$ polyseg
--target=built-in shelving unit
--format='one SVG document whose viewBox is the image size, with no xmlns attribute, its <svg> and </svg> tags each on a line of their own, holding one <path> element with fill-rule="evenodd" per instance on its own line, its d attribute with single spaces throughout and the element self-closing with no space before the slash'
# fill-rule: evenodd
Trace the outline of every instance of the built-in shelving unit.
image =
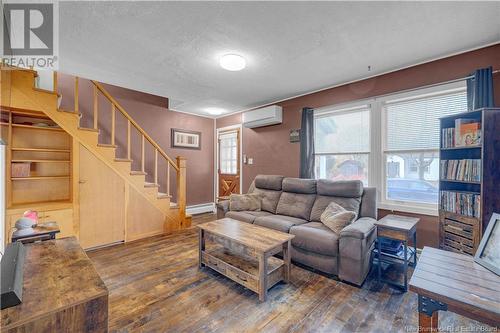
<svg viewBox="0 0 500 333">
<path fill-rule="evenodd" d="M 8 144 L 7 151 L 7 208 L 43 204 L 53 202 L 72 202 L 72 139 L 70 135 L 60 128 L 49 118 L 44 114 L 27 110 L 18 110 L 2 109 L 2 135 Z"/>
<path fill-rule="evenodd" d="M 440 160 L 440 179 L 439 186 L 440 190 L 439 207 L 440 233 L 440 247 L 447 250 L 474 255 L 479 244 L 482 234 L 493 212 L 500 212 L 500 192 L 497 187 L 500 182 L 500 131 L 500 108 L 486 108 L 440 118 L 441 139 Z M 464 142 L 464 134 L 460 138 L 459 121 L 479 128 L 480 139 L 466 146 Z M 478 139 L 473 136 L 474 140 Z"/>
</svg>

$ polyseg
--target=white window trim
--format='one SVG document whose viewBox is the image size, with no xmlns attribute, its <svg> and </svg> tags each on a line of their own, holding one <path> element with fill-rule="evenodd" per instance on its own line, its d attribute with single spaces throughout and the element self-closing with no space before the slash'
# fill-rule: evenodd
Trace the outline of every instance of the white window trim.
<svg viewBox="0 0 500 333">
<path fill-rule="evenodd" d="M 465 81 L 456 82 L 398 93 L 397 93 L 346 103 L 315 109 L 315 119 L 331 113 L 340 112 L 355 112 L 353 111 L 367 105 L 370 110 L 370 135 L 369 140 L 370 148 L 370 152 L 354 152 L 345 154 L 369 154 L 368 186 L 377 188 L 378 208 L 387 210 L 421 214 L 434 216 L 438 216 L 438 204 L 429 204 L 391 200 L 385 199 L 386 181 L 386 153 L 393 153 L 397 151 L 387 151 L 385 150 L 386 131 L 386 121 L 384 109 L 384 105 L 388 103 L 397 102 L 419 98 L 435 96 L 461 91 L 465 89 Z M 435 151 L 439 152 L 439 148 L 435 149 L 420 149 L 423 151 Z M 420 150 L 416 150 L 398 151 L 411 153 Z M 329 154 L 319 153 L 317 155 L 327 155 Z M 330 155 L 339 155 L 336 153 Z"/>
</svg>

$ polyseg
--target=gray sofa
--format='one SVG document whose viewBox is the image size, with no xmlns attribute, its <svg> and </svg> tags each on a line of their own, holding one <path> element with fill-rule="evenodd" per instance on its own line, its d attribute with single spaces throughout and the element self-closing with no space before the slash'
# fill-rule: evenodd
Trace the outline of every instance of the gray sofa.
<svg viewBox="0 0 500 333">
<path fill-rule="evenodd" d="M 340 279 L 360 286 L 364 281 L 371 267 L 371 255 L 376 235 L 375 227 L 373 223 L 377 218 L 376 195 L 376 188 L 364 187 L 361 181 L 334 181 L 322 179 L 318 180 L 291 178 L 273 175 L 258 175 L 250 187 L 249 193 L 260 193 L 262 198 L 262 211 L 229 211 L 229 201 L 223 201 L 217 204 L 217 212 L 218 218 L 228 217 L 296 235 L 292 241 L 292 260 L 326 273 L 338 275 Z M 332 200 L 346 209 L 358 212 L 358 219 L 343 229 L 339 236 L 320 222 L 320 215 Z"/>
</svg>

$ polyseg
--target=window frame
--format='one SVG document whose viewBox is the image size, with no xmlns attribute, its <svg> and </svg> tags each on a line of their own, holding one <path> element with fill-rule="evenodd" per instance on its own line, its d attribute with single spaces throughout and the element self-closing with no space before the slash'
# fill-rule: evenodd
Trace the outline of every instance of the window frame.
<svg viewBox="0 0 500 333">
<path fill-rule="evenodd" d="M 371 177 L 370 173 L 371 159 L 371 144 L 372 138 L 371 134 L 372 122 L 371 124 L 372 118 L 371 105 L 364 100 L 360 100 L 352 103 L 340 104 L 338 105 L 315 109 L 314 114 L 314 133 L 317 133 L 316 128 L 316 120 L 322 118 L 328 117 L 330 115 L 341 115 L 354 113 L 362 111 L 368 110 L 369 124 L 368 143 L 369 151 L 360 151 L 354 152 L 354 151 L 334 153 L 316 153 L 316 150 L 313 154 L 316 160 L 316 156 L 331 156 L 354 155 L 368 155 L 368 162 L 367 169 L 368 167 L 367 181 L 369 187 Z M 318 179 L 317 175 L 315 174 L 315 179 Z"/>
<path fill-rule="evenodd" d="M 324 115 L 337 112 L 354 112 L 364 106 L 368 107 L 370 120 L 369 132 L 369 143 L 370 151 L 366 152 L 334 153 L 318 153 L 314 152 L 314 158 L 317 155 L 368 154 L 368 186 L 377 188 L 377 205 L 379 209 L 391 210 L 404 212 L 438 216 L 438 203 L 434 204 L 406 201 L 390 200 L 386 198 L 387 176 L 387 155 L 393 153 L 414 153 L 418 151 L 431 152 L 437 153 L 440 161 L 439 151 L 440 147 L 433 149 L 386 150 L 387 136 L 387 121 L 385 107 L 386 103 L 390 103 L 449 94 L 452 93 L 466 90 L 465 80 L 455 82 L 443 84 L 438 84 L 423 88 L 412 89 L 407 91 L 385 95 L 368 99 L 359 100 L 354 102 L 328 106 L 326 107 L 315 109 L 314 115 L 315 119 Z M 314 125 L 316 131 L 316 121 Z"/>
</svg>

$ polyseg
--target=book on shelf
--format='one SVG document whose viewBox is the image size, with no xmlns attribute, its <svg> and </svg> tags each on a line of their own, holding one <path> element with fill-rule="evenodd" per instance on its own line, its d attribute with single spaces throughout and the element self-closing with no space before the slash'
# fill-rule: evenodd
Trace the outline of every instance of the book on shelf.
<svg viewBox="0 0 500 333">
<path fill-rule="evenodd" d="M 468 182 L 481 182 L 481 159 L 463 159 L 461 160 L 441 160 L 441 169 L 440 179 L 445 180 L 452 180 Z"/>
<path fill-rule="evenodd" d="M 442 148 L 467 147 L 465 146 L 476 146 L 481 144 L 481 124 L 479 121 L 472 119 L 455 119 L 455 127 L 445 128 L 442 129 L 442 142 L 441 144 Z"/>
<path fill-rule="evenodd" d="M 481 142 L 481 124 L 477 120 L 471 119 L 455 119 L 455 134 L 456 136 L 455 141 L 455 145 L 458 147 L 475 145 L 479 145 Z"/>
<path fill-rule="evenodd" d="M 443 210 L 461 215 L 473 217 L 480 218 L 480 201 L 481 197 L 480 194 L 462 192 L 448 191 L 440 191 L 440 208 Z"/>
<path fill-rule="evenodd" d="M 443 128 L 442 131 L 442 148 L 451 148 L 455 147 L 455 128 Z"/>
</svg>

